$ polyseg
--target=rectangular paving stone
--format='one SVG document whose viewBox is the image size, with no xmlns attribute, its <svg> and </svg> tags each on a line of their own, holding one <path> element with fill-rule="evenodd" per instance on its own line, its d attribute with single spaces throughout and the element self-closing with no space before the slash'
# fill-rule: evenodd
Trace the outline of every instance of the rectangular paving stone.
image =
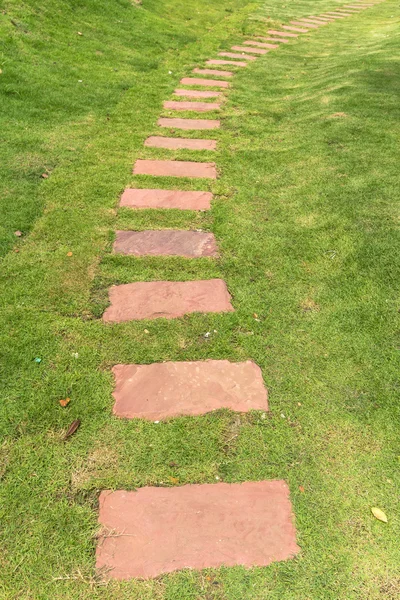
<svg viewBox="0 0 400 600">
<path fill-rule="evenodd" d="M 222 96 L 222 92 L 216 91 L 197 90 L 185 89 L 177 89 L 174 91 L 174 95 L 179 96 L 185 97 L 200 98 L 214 98 Z"/>
<path fill-rule="evenodd" d="M 138 159 L 135 164 L 133 174 L 138 175 L 142 174 L 146 175 L 161 176 L 183 177 L 194 178 L 205 178 L 216 179 L 217 175 L 215 163 L 203 162 L 180 161 L 160 160 L 146 160 Z"/>
<path fill-rule="evenodd" d="M 263 55 L 267 53 L 268 51 L 261 48 L 254 48 L 243 46 L 233 46 L 232 49 L 241 52 L 246 52 L 253 53 L 259 55 Z"/>
<path fill-rule="evenodd" d="M 149 365 L 125 364 L 114 366 L 115 388 L 113 394 L 115 402 L 112 413 L 121 418 L 141 418 L 153 421 L 186 415 L 199 415 L 224 408 L 239 412 L 254 410 L 268 411 L 268 399 L 260 368 L 252 361 L 234 363 L 227 360 L 205 360 L 207 361 L 154 363 Z"/>
<path fill-rule="evenodd" d="M 256 57 L 243 54 L 239 54 L 228 52 L 219 52 L 218 55 L 221 56 L 229 58 L 235 58 L 247 60 L 256 60 Z"/>
<path fill-rule="evenodd" d="M 109 291 L 110 305 L 103 314 L 103 321 L 116 323 L 125 321 L 162 318 L 170 319 L 180 317 L 190 313 L 209 313 L 230 312 L 234 310 L 230 302 L 231 298 L 224 281 L 220 279 L 204 280 L 180 282 L 162 281 L 130 283 L 111 287 Z"/>
<path fill-rule="evenodd" d="M 220 120 L 200 119 L 169 118 L 160 118 L 157 122 L 159 126 L 166 127 L 174 129 L 189 130 L 208 130 L 215 129 L 220 127 Z"/>
<path fill-rule="evenodd" d="M 329 19 L 309 18 L 302 18 L 298 21 L 311 24 L 320 25 L 326 25 L 330 23 L 328 22 L 333 22 Z"/>
<path fill-rule="evenodd" d="M 148 579 L 185 568 L 200 569 L 240 565 L 248 568 L 266 566 L 273 562 L 290 559 L 300 551 L 296 543 L 296 535 L 288 485 L 282 480 L 237 483 L 195 484 L 173 487 L 145 487 L 130 491 L 102 491 L 99 500 L 99 522 L 104 532 L 99 541 L 96 553 L 96 568 L 105 570 L 109 579 L 126 580 L 133 578 Z"/>
<path fill-rule="evenodd" d="M 206 61 L 207 66 L 208 65 L 234 65 L 240 67 L 246 67 L 247 63 L 246 62 L 236 61 L 227 60 L 215 59 L 210 59 Z"/>
<path fill-rule="evenodd" d="M 221 105 L 217 103 L 198 102 L 192 101 L 165 101 L 163 104 L 164 109 L 173 110 L 188 111 L 205 112 L 219 110 Z"/>
<path fill-rule="evenodd" d="M 274 49 L 279 47 L 278 45 L 274 44 L 259 42 L 250 40 L 242 42 L 246 45 L 255 46 L 259 47 L 264 48 Z"/>
<path fill-rule="evenodd" d="M 323 16 L 327 16 L 332 18 L 333 19 L 342 19 L 346 17 L 343 16 L 331 15 L 331 13 L 326 13 L 328 14 L 324 14 Z"/>
<path fill-rule="evenodd" d="M 292 24 L 297 25 L 303 25 L 301 26 L 306 27 L 308 28 L 302 31 L 308 31 L 308 29 L 314 29 L 319 27 L 319 25 L 301 21 L 291 21 Z"/>
<path fill-rule="evenodd" d="M 212 69 L 205 69 L 195 68 L 194 70 L 193 68 L 193 73 L 201 74 L 206 75 L 212 75 L 229 78 L 233 76 L 233 72 L 229 71 Z"/>
<path fill-rule="evenodd" d="M 179 149 L 202 150 L 215 150 L 217 142 L 215 140 L 199 139 L 172 138 L 160 136 L 151 136 L 145 140 L 144 145 L 147 147 L 154 147 L 170 149 Z"/>
<path fill-rule="evenodd" d="M 318 22 L 329 22 L 329 23 L 334 21 L 334 19 L 326 17 L 317 17 L 311 16 L 311 19 L 315 19 L 317 23 Z"/>
<path fill-rule="evenodd" d="M 280 44 L 281 43 L 289 43 L 289 40 L 281 38 L 276 39 L 278 38 L 267 37 L 257 36 L 257 39 L 260 39 L 266 41 L 271 41 L 271 42 Z"/>
<path fill-rule="evenodd" d="M 217 255 L 217 247 L 215 238 L 213 234 L 208 232 L 204 232 L 179 230 L 148 230 L 144 231 L 117 231 L 113 248 L 115 253 L 127 255 L 140 256 L 181 256 L 190 258 L 209 257 Z"/>
<path fill-rule="evenodd" d="M 226 88 L 230 87 L 230 83 L 222 80 L 205 79 L 199 78 L 182 78 L 180 82 L 183 85 L 193 85 L 213 87 Z"/>
<path fill-rule="evenodd" d="M 272 30 L 270 30 L 269 29 L 268 34 L 275 35 L 281 37 L 287 37 L 296 38 L 299 36 L 296 34 L 288 32 L 284 32 Z"/>
<path fill-rule="evenodd" d="M 121 197 L 120 206 L 139 209 L 176 209 L 202 211 L 210 209 L 213 196 L 211 192 L 197 191 L 163 190 L 159 189 L 143 189 L 129 188 L 124 191 Z"/>
<path fill-rule="evenodd" d="M 288 31 L 293 31 L 301 33 L 307 33 L 308 31 L 308 30 L 303 28 L 295 27 L 284 25 L 282 25 L 282 29 L 284 29 Z"/>
</svg>

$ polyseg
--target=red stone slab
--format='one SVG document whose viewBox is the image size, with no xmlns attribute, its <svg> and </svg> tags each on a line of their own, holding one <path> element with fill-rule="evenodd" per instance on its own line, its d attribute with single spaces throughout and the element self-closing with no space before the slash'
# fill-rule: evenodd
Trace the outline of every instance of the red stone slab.
<svg viewBox="0 0 400 600">
<path fill-rule="evenodd" d="M 261 48 L 255 48 L 244 46 L 233 46 L 232 49 L 241 52 L 246 52 L 253 53 L 259 55 L 263 55 L 267 53 L 268 51 Z"/>
<path fill-rule="evenodd" d="M 345 8 L 357 9 L 361 9 L 362 10 L 372 5 L 345 5 Z"/>
<path fill-rule="evenodd" d="M 133 174 L 138 175 L 169 176 L 174 177 L 205 178 L 216 179 L 217 175 L 215 163 L 200 162 L 182 161 L 156 160 L 144 160 L 138 159 L 134 165 Z"/>
<path fill-rule="evenodd" d="M 147 230 L 145 231 L 117 231 L 113 248 L 115 253 L 137 256 L 181 256 L 191 258 L 217 256 L 217 247 L 214 235 L 207 232 L 172 230 Z"/>
<path fill-rule="evenodd" d="M 330 24 L 328 23 L 333 21 L 329 19 L 309 18 L 311 19 L 306 18 L 302 18 L 298 21 L 307 24 L 321 25 L 325 25 Z"/>
<path fill-rule="evenodd" d="M 308 22 L 298 21 L 291 21 L 292 24 L 297 25 L 303 25 L 301 26 L 308 28 L 304 30 L 302 30 L 307 32 L 310 29 L 314 29 L 319 28 L 320 25 L 322 25 L 322 23 L 320 24 L 313 24 Z"/>
<path fill-rule="evenodd" d="M 182 78 L 180 82 L 183 85 L 193 85 L 213 87 L 226 88 L 230 87 L 230 83 L 222 80 L 217 80 L 197 78 Z"/>
<path fill-rule="evenodd" d="M 160 118 L 157 122 L 159 126 L 166 127 L 174 129 L 189 130 L 206 130 L 215 129 L 220 127 L 220 120 L 198 119 L 169 118 Z"/>
<path fill-rule="evenodd" d="M 162 318 L 171 319 L 195 312 L 208 313 L 230 312 L 234 310 L 230 302 L 231 298 L 224 281 L 219 279 L 205 280 L 181 282 L 161 281 L 132 283 L 114 286 L 109 289 L 109 297 L 111 305 L 107 308 L 102 319 L 107 322 L 119 322 L 137 320 Z"/>
<path fill-rule="evenodd" d="M 218 91 L 214 91 L 183 89 L 177 89 L 174 91 L 174 95 L 179 96 L 185 97 L 200 98 L 213 98 L 220 97 L 223 93 Z"/>
<path fill-rule="evenodd" d="M 334 19 L 326 17 L 317 17 L 311 16 L 311 19 L 315 19 L 315 22 L 318 23 L 322 22 L 325 23 L 330 23 L 334 21 Z"/>
<path fill-rule="evenodd" d="M 344 16 L 353 16 L 351 15 L 355 13 L 352 13 L 339 10 L 331 13 L 327 13 L 330 14 Z"/>
<path fill-rule="evenodd" d="M 206 61 L 207 66 L 208 65 L 234 65 L 240 67 L 246 67 L 247 63 L 246 62 L 236 61 L 226 60 L 214 59 L 210 59 Z"/>
<path fill-rule="evenodd" d="M 206 360 L 208 361 L 155 363 L 148 365 L 116 365 L 113 369 L 115 384 L 113 395 L 115 402 L 113 410 L 114 414 L 122 418 L 142 418 L 154 421 L 185 415 L 199 415 L 224 408 L 239 412 L 247 412 L 251 410 L 268 410 L 267 391 L 264 384 L 260 368 L 253 362 L 232 363 L 226 360 Z"/>
<path fill-rule="evenodd" d="M 187 111 L 206 112 L 218 110 L 220 109 L 221 105 L 217 103 L 198 102 L 192 101 L 165 101 L 163 104 L 164 109 L 172 110 Z"/>
<path fill-rule="evenodd" d="M 269 30 L 267 34 L 274 35 L 281 37 L 288 37 L 297 38 L 298 36 L 297 34 L 286 32 L 277 31 L 273 30 Z"/>
<path fill-rule="evenodd" d="M 331 18 L 332 19 L 342 19 L 346 17 L 342 16 L 333 15 L 330 13 L 326 13 L 328 14 L 324 14 L 323 16 L 327 16 Z"/>
<path fill-rule="evenodd" d="M 124 191 L 121 197 L 120 206 L 141 209 L 170 209 L 193 210 L 209 210 L 213 196 L 210 192 L 198 191 L 165 190 L 155 189 L 137 189 L 131 188 Z"/>
<path fill-rule="evenodd" d="M 308 31 L 308 30 L 303 28 L 297 27 L 293 27 L 285 25 L 282 25 L 282 29 L 284 29 L 290 31 L 294 31 L 300 33 L 307 33 Z M 291 23 L 295 23 L 297 22 L 293 22 Z"/>
<path fill-rule="evenodd" d="M 124 580 L 133 578 L 148 579 L 185 568 L 198 569 L 240 565 L 246 567 L 265 566 L 275 561 L 290 559 L 300 551 L 296 543 L 294 522 L 287 484 L 281 480 L 255 482 L 206 484 L 195 484 L 176 487 L 145 487 L 132 491 L 101 491 L 99 502 L 99 520 L 104 532 L 98 543 L 96 555 L 96 568 L 105 570 L 109 579 Z"/>
<path fill-rule="evenodd" d="M 259 47 L 264 48 L 274 49 L 279 47 L 278 45 L 274 44 L 259 42 L 249 40 L 242 42 L 246 45 L 255 46 Z"/>
<path fill-rule="evenodd" d="M 260 39 L 266 41 L 270 41 L 274 43 L 289 43 L 289 40 L 280 38 L 276 39 L 277 38 L 267 37 L 257 36 L 257 39 Z"/>
<path fill-rule="evenodd" d="M 228 52 L 219 52 L 218 55 L 221 56 L 229 58 L 238 58 L 248 60 L 256 60 L 256 57 L 243 54 L 239 54 Z"/>
<path fill-rule="evenodd" d="M 206 75 L 213 75 L 222 77 L 226 77 L 228 78 L 233 76 L 233 72 L 229 71 L 210 69 L 203 69 L 195 68 L 194 70 L 193 68 L 193 73 L 201 74 Z M 220 92 L 216 92 L 220 94 L 222 93 Z"/>
<path fill-rule="evenodd" d="M 150 147 L 154 147 L 170 149 L 179 149 L 202 150 L 215 150 L 217 142 L 215 140 L 199 139 L 172 138 L 160 136 L 151 136 L 145 140 L 144 145 Z"/>
</svg>

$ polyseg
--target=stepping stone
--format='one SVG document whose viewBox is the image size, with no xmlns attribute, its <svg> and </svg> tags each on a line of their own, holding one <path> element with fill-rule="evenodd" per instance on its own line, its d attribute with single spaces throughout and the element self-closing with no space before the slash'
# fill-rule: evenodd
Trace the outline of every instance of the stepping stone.
<svg viewBox="0 0 400 600">
<path fill-rule="evenodd" d="M 269 30 L 268 33 L 268 34 L 275 35 L 281 37 L 288 37 L 297 38 L 298 36 L 297 34 L 286 32 L 277 31 L 273 30 Z"/>
<path fill-rule="evenodd" d="M 233 363 L 226 360 L 209 360 L 192 362 L 168 362 L 145 365 L 130 364 L 114 366 L 115 388 L 113 394 L 115 402 L 112 413 L 121 418 L 143 418 L 151 421 L 186 415 L 199 415 L 224 408 L 239 412 L 254 410 L 268 411 L 267 391 L 264 384 L 260 368 L 252 361 Z"/>
<path fill-rule="evenodd" d="M 309 23 L 309 22 L 291 21 L 292 24 L 297 25 L 302 25 L 310 29 L 317 28 L 320 26 L 318 25 Z M 305 30 L 307 33 L 308 29 L 303 29 L 303 33 Z"/>
<path fill-rule="evenodd" d="M 333 15 L 329 13 L 322 15 L 325 16 L 332 18 L 333 19 L 341 19 L 346 17 L 342 16 Z"/>
<path fill-rule="evenodd" d="M 233 76 L 233 72 L 229 71 L 219 70 L 208 69 L 204 69 L 194 68 L 193 73 L 201 74 L 206 75 L 213 75 L 223 77 L 231 77 Z M 220 61 L 223 62 L 225 61 Z M 237 63 L 232 63 L 235 64 Z M 216 92 L 219 93 L 221 92 Z"/>
<path fill-rule="evenodd" d="M 305 19 L 300 19 L 300 22 L 303 22 L 311 24 L 320 25 L 326 25 L 330 23 L 328 22 L 333 22 L 329 19 L 309 18 L 303 18 Z"/>
<path fill-rule="evenodd" d="M 254 48 L 243 46 L 233 46 L 232 49 L 241 52 L 247 52 L 262 55 L 266 54 L 269 51 L 259 48 Z"/>
<path fill-rule="evenodd" d="M 117 231 L 113 248 L 116 253 L 127 255 L 142 256 L 181 256 L 191 258 L 217 256 L 217 248 L 215 238 L 212 233 L 193 231 L 167 230 L 148 230 L 146 231 Z"/>
<path fill-rule="evenodd" d="M 189 102 L 181 101 L 165 101 L 163 104 L 164 109 L 173 110 L 188 111 L 205 112 L 219 110 L 221 105 L 217 103 L 195 102 L 187 101 Z"/>
<path fill-rule="evenodd" d="M 218 55 L 221 56 L 229 58 L 238 58 L 246 60 L 256 60 L 256 57 L 243 54 L 239 54 L 228 52 L 219 52 Z"/>
<path fill-rule="evenodd" d="M 276 39 L 277 38 L 265 37 L 257 36 L 257 39 L 260 39 L 266 41 L 270 41 L 274 43 L 289 43 L 289 40 L 280 38 Z"/>
<path fill-rule="evenodd" d="M 215 98 L 221 96 L 223 92 L 213 91 L 208 91 L 185 89 L 177 89 L 174 91 L 174 95 L 179 96 L 191 97 L 196 98 Z"/>
<path fill-rule="evenodd" d="M 246 67 L 248 63 L 244 62 L 227 60 L 213 59 L 211 59 L 206 61 L 207 66 L 208 65 L 233 65 L 241 67 Z"/>
<path fill-rule="evenodd" d="M 112 286 L 109 290 L 110 305 L 103 314 L 103 321 L 116 323 L 125 321 L 162 318 L 170 319 L 180 317 L 190 313 L 211 313 L 230 312 L 234 310 L 230 302 L 231 298 L 224 281 L 220 279 L 189 281 L 184 282 L 164 281 L 142 282 Z"/>
<path fill-rule="evenodd" d="M 217 175 L 215 163 L 182 161 L 160 160 L 144 160 L 138 159 L 135 164 L 133 172 L 134 175 L 142 175 L 165 176 L 177 177 L 200 178 L 205 178 L 216 179 Z"/>
<path fill-rule="evenodd" d="M 157 122 L 159 126 L 171 128 L 175 129 L 188 130 L 206 130 L 215 129 L 220 127 L 220 120 L 198 119 L 169 118 L 160 118 Z"/>
<path fill-rule="evenodd" d="M 202 211 L 210 209 L 213 196 L 211 192 L 197 191 L 163 190 L 157 189 L 141 189 L 129 188 L 124 191 L 121 197 L 120 206 L 139 209 L 174 209 Z"/>
<path fill-rule="evenodd" d="M 230 85 L 230 83 L 225 81 L 208 79 L 196 78 L 184 78 L 179 82 L 183 85 L 189 85 L 208 86 L 213 87 L 228 88 Z"/>
<path fill-rule="evenodd" d="M 154 147 L 170 149 L 179 149 L 202 150 L 215 150 L 217 142 L 215 140 L 199 139 L 172 138 L 160 136 L 150 136 L 143 144 L 148 147 Z"/>
<path fill-rule="evenodd" d="M 319 22 L 326 23 L 330 23 L 334 21 L 334 19 L 325 17 L 317 17 L 311 16 L 311 19 L 315 20 L 316 23 L 321 23 Z"/>
<path fill-rule="evenodd" d="M 256 46 L 259 47 L 273 49 L 280 47 L 277 45 L 266 43 L 253 41 L 249 40 L 249 41 L 242 42 L 246 45 Z"/>
<path fill-rule="evenodd" d="M 301 33 L 307 33 L 308 31 L 308 30 L 303 28 L 293 27 L 285 25 L 282 25 L 282 29 L 284 29 L 290 31 L 295 31 Z"/>
<path fill-rule="evenodd" d="M 107 572 L 110 579 L 127 580 L 133 578 L 148 579 L 185 568 L 199 569 L 241 565 L 245 567 L 266 566 L 273 562 L 290 559 L 300 551 L 296 543 L 294 522 L 288 485 L 282 480 L 238 483 L 196 484 L 173 487 L 145 487 L 130 491 L 102 491 L 99 500 L 99 522 L 104 532 L 98 543 L 96 554 L 96 567 Z"/>
</svg>

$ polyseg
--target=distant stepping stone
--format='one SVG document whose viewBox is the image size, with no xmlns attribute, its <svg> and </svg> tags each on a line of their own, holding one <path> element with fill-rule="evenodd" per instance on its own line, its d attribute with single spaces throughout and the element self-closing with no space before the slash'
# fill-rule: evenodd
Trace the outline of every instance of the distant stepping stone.
<svg viewBox="0 0 400 600">
<path fill-rule="evenodd" d="M 160 136 L 151 136 L 145 140 L 144 145 L 147 147 L 153 147 L 171 149 L 207 150 L 216 150 L 217 143 L 215 140 L 199 139 L 172 138 Z"/>
<path fill-rule="evenodd" d="M 259 55 L 263 55 L 267 53 L 268 51 L 261 48 L 254 48 L 243 46 L 233 46 L 232 49 L 241 52 L 246 52 L 253 53 Z"/>
<path fill-rule="evenodd" d="M 239 61 L 224 60 L 218 59 L 210 59 L 206 61 L 206 64 L 211 66 L 214 65 L 234 65 L 240 67 L 246 67 L 248 63 Z"/>
<path fill-rule="evenodd" d="M 230 87 L 230 83 L 222 80 L 203 79 L 199 78 L 182 78 L 180 82 L 183 85 L 193 85 L 213 87 L 226 88 Z"/>
<path fill-rule="evenodd" d="M 207 360 L 192 362 L 168 362 L 145 365 L 130 364 L 114 366 L 115 387 L 113 395 L 115 401 L 113 412 L 116 416 L 123 418 L 142 418 L 154 421 L 185 415 L 199 415 L 224 408 L 239 412 L 254 410 L 268 411 L 268 398 L 261 371 L 255 363 L 250 361 L 234 363 L 227 360 Z"/>
<path fill-rule="evenodd" d="M 284 25 L 282 25 L 282 29 L 284 29 L 288 31 L 294 31 L 300 33 L 307 33 L 308 31 L 308 30 L 303 28 L 295 27 Z"/>
<path fill-rule="evenodd" d="M 269 30 L 267 34 L 274 35 L 281 37 L 289 37 L 296 38 L 299 36 L 296 34 L 288 32 L 284 32 L 272 30 Z"/>
<path fill-rule="evenodd" d="M 278 45 L 274 44 L 259 42 L 250 40 L 248 41 L 247 41 L 242 42 L 246 45 L 255 46 L 259 47 L 264 48 L 274 49 L 279 47 Z"/>
<path fill-rule="evenodd" d="M 314 18 L 303 18 L 305 19 L 301 19 L 298 21 L 307 24 L 323 25 L 327 25 L 332 20 L 326 19 L 321 20 Z"/>
<path fill-rule="evenodd" d="M 289 40 L 281 38 L 276 39 L 276 38 L 267 37 L 257 36 L 257 39 L 260 39 L 266 41 L 271 41 L 271 42 L 279 44 L 280 43 L 288 43 L 289 41 Z"/>
<path fill-rule="evenodd" d="M 231 297 L 223 280 L 218 279 L 204 280 L 180 282 L 168 281 L 141 282 L 112 286 L 109 290 L 110 305 L 103 314 L 103 321 L 116 323 L 125 321 L 164 318 L 169 319 L 180 317 L 192 313 L 209 313 L 232 312 Z"/>
<path fill-rule="evenodd" d="M 299 21 L 291 21 L 291 24 L 296 25 L 301 25 L 302 27 L 302 31 L 300 32 L 308 32 L 310 28 L 311 29 L 315 29 L 319 27 L 319 25 L 308 23 L 303 22 Z M 291 28 L 295 31 L 300 31 L 300 29 L 298 28 Z"/>
<path fill-rule="evenodd" d="M 229 566 L 259 567 L 291 558 L 300 551 L 296 543 L 294 522 L 287 484 L 281 480 L 238 483 L 196 484 L 173 487 L 145 487 L 130 491 L 102 491 L 99 500 L 99 522 L 105 532 L 99 540 L 96 553 L 96 568 L 106 570 L 108 579 L 127 580 L 133 578 L 148 579 L 185 568 L 195 569 L 214 568 Z"/>
<path fill-rule="evenodd" d="M 163 190 L 157 189 L 141 189 L 129 188 L 124 191 L 121 197 L 120 206 L 138 209 L 173 209 L 203 211 L 210 209 L 213 196 L 211 192 L 197 191 Z"/>
<path fill-rule="evenodd" d="M 233 72 L 229 71 L 219 70 L 207 69 L 203 69 L 195 68 L 194 70 L 193 68 L 193 73 L 205 75 L 213 75 L 223 77 L 228 77 L 228 78 L 233 76 Z M 226 62 L 224 61 L 218 61 L 218 65 L 219 63 L 220 62 Z M 231 64 L 235 64 L 237 63 L 233 63 Z M 219 93 L 220 95 L 220 92 L 216 92 Z"/>
<path fill-rule="evenodd" d="M 189 102 L 181 101 L 165 101 L 163 104 L 164 109 L 173 110 L 188 111 L 205 112 L 219 110 L 221 105 L 217 103 L 195 102 L 187 101 Z"/>
<path fill-rule="evenodd" d="M 342 19 L 346 17 L 342 16 L 338 16 L 334 14 L 333 15 L 330 13 L 326 13 L 328 14 L 324 14 L 321 16 L 326 16 L 331 18 L 332 19 Z"/>
<path fill-rule="evenodd" d="M 189 258 L 209 257 L 217 255 L 217 247 L 215 238 L 213 234 L 207 232 L 172 230 L 148 230 L 146 231 L 117 231 L 113 249 L 115 253 L 127 255 L 140 256 L 181 256 Z"/>
<path fill-rule="evenodd" d="M 222 96 L 222 92 L 214 91 L 193 90 L 189 89 L 177 89 L 173 92 L 175 96 L 179 96 L 197 98 L 214 98 Z"/>
<path fill-rule="evenodd" d="M 243 54 L 239 54 L 228 52 L 219 52 L 218 55 L 221 56 L 229 58 L 235 58 L 247 60 L 256 60 L 256 57 Z"/>
<path fill-rule="evenodd" d="M 146 160 L 138 159 L 135 164 L 133 174 L 138 175 L 168 176 L 175 177 L 204 178 L 217 179 L 217 174 L 215 164 L 216 163 L 183 161 L 157 160 Z"/>
<path fill-rule="evenodd" d="M 220 127 L 220 120 L 198 119 L 168 118 L 159 118 L 157 124 L 162 127 L 166 127 L 174 129 L 189 130 L 208 130 L 215 129 Z"/>
</svg>

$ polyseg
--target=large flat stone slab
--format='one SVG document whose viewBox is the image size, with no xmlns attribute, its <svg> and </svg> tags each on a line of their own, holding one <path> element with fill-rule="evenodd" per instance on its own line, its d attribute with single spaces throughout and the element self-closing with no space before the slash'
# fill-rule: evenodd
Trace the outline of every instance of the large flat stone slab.
<svg viewBox="0 0 400 600">
<path fill-rule="evenodd" d="M 221 105 L 217 103 L 198 102 L 192 101 L 165 101 L 163 104 L 164 109 L 171 110 L 187 111 L 206 112 L 218 110 L 220 109 Z"/>
<path fill-rule="evenodd" d="M 303 27 L 307 28 L 308 29 L 303 29 L 303 32 L 307 32 L 310 29 L 314 29 L 319 28 L 320 25 L 322 25 L 322 23 L 318 24 L 308 22 L 298 21 L 292 21 L 290 22 L 294 25 L 300 25 Z"/>
<path fill-rule="evenodd" d="M 329 19 L 322 19 L 306 18 L 302 18 L 297 21 L 305 24 L 324 25 L 330 24 L 328 23 L 333 22 Z"/>
<path fill-rule="evenodd" d="M 233 50 L 241 52 L 254 53 L 252 54 L 263 55 L 265 54 L 269 51 L 261 48 L 255 48 L 244 46 L 233 46 L 232 49 Z"/>
<path fill-rule="evenodd" d="M 147 579 L 186 568 L 199 569 L 240 565 L 245 567 L 266 566 L 273 562 L 289 559 L 299 552 L 295 537 L 295 530 L 288 486 L 283 480 L 231 484 L 225 483 L 188 485 L 177 487 L 145 487 L 132 491 L 104 491 L 100 493 L 99 510 L 99 522 L 105 531 L 98 544 L 96 555 L 96 568 L 107 570 L 109 578 L 120 580 L 135 578 Z"/>
<path fill-rule="evenodd" d="M 211 192 L 197 191 L 163 190 L 161 189 L 141 189 L 129 188 L 124 191 L 121 197 L 120 206 L 138 209 L 173 209 L 202 211 L 210 209 L 213 196 Z"/>
<path fill-rule="evenodd" d="M 282 25 L 282 28 L 289 31 L 294 31 L 300 33 L 307 33 L 308 31 L 308 29 L 298 27 L 294 27 L 285 25 Z"/>
<path fill-rule="evenodd" d="M 274 43 L 280 44 L 281 43 L 288 43 L 289 41 L 289 40 L 281 38 L 277 38 L 267 37 L 257 36 L 257 39 L 260 39 L 266 41 L 270 41 Z"/>
<path fill-rule="evenodd" d="M 242 42 L 246 45 L 254 46 L 264 48 L 275 49 L 279 47 L 277 44 L 272 44 L 268 43 L 260 42 L 249 40 Z"/>
<path fill-rule="evenodd" d="M 230 85 L 230 83 L 222 80 L 217 80 L 197 78 L 182 78 L 180 82 L 183 85 L 189 85 L 206 86 L 211 87 L 228 88 Z"/>
<path fill-rule="evenodd" d="M 200 178 L 204 178 L 217 179 L 217 173 L 215 163 L 203 162 L 178 161 L 160 160 L 146 160 L 138 159 L 135 164 L 133 174 L 138 175 L 166 176 L 177 177 Z"/>
<path fill-rule="evenodd" d="M 284 32 L 273 30 L 269 30 L 267 33 L 271 35 L 274 35 L 280 37 L 289 37 L 296 38 L 299 36 L 296 34 L 288 32 Z"/>
<path fill-rule="evenodd" d="M 132 283 L 114 286 L 109 289 L 109 299 L 111 304 L 103 315 L 103 320 L 107 322 L 121 322 L 125 321 L 162 318 L 171 319 L 197 312 L 202 313 L 209 313 L 230 312 L 234 310 L 230 302 L 231 298 L 224 281 L 220 279 L 205 280 L 181 282 L 161 281 Z"/>
<path fill-rule="evenodd" d="M 179 149 L 202 150 L 215 150 L 217 142 L 215 140 L 199 139 L 173 138 L 158 136 L 151 136 L 146 139 L 144 145 L 150 147 L 154 147 L 170 149 Z"/>
<path fill-rule="evenodd" d="M 216 98 L 221 96 L 223 92 L 215 91 L 200 90 L 184 89 L 177 89 L 174 91 L 174 95 L 179 96 L 185 97 L 200 98 Z"/>
<path fill-rule="evenodd" d="M 181 256 L 191 258 L 217 256 L 217 247 L 215 238 L 212 233 L 205 232 L 178 230 L 146 230 L 144 231 L 117 231 L 114 246 L 114 252 L 127 255 L 142 256 Z"/>
<path fill-rule="evenodd" d="M 114 398 L 115 402 L 113 410 L 115 415 L 125 418 L 142 418 L 154 421 L 185 415 L 199 415 L 224 408 L 239 412 L 247 412 L 251 410 L 268 411 L 267 391 L 264 384 L 260 368 L 253 362 L 232 363 L 226 360 L 206 360 L 208 361 L 155 363 L 148 365 L 116 365 L 113 369 L 115 380 Z"/>
<path fill-rule="evenodd" d="M 256 57 L 244 54 L 240 54 L 229 52 L 219 52 L 218 55 L 221 56 L 229 58 L 237 58 L 243 60 L 256 60 Z"/>
<path fill-rule="evenodd" d="M 229 78 L 233 76 L 233 72 L 224 70 L 220 70 L 212 69 L 204 68 L 206 69 L 195 68 L 194 70 L 193 68 L 193 73 L 197 74 L 208 75 L 212 75 L 220 77 L 225 77 Z M 216 92 L 220 94 L 222 93 L 220 92 Z"/>
<path fill-rule="evenodd" d="M 157 124 L 162 127 L 166 127 L 174 129 L 189 130 L 208 130 L 215 129 L 220 127 L 220 120 L 202 119 L 195 119 L 173 118 L 159 118 Z"/>
<path fill-rule="evenodd" d="M 232 65 L 242 67 L 246 67 L 248 63 L 241 61 L 236 61 L 217 59 L 210 59 L 206 61 L 206 64 L 211 66 L 214 65 Z"/>
</svg>

